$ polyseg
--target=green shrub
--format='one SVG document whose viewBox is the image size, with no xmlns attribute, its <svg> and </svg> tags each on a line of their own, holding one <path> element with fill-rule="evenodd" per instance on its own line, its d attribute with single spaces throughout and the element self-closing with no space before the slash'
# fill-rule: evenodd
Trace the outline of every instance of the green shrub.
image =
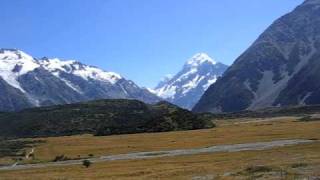
<svg viewBox="0 0 320 180">
<path fill-rule="evenodd" d="M 86 167 L 87 168 L 89 168 L 91 165 L 92 164 L 91 161 L 87 160 L 83 160 L 82 165 Z"/>
</svg>

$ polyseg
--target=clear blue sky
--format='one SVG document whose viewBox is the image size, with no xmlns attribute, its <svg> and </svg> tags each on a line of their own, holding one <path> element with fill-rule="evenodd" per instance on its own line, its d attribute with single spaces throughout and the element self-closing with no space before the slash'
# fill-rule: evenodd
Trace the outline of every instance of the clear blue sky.
<svg viewBox="0 0 320 180">
<path fill-rule="evenodd" d="M 266 28 L 277 18 L 292 10 L 296 6 L 304 0 L 1 0 L 0 17 L 1 21 L 0 36 L 0 47 L 7 48 L 18 48 L 36 57 L 56 57 L 64 59 L 75 59 L 88 64 L 97 66 L 109 71 L 113 71 L 118 73 L 142 86 L 153 87 L 164 75 L 176 73 L 190 56 L 198 52 L 206 52 L 215 59 L 227 64 L 231 64 L 258 36 Z"/>
</svg>

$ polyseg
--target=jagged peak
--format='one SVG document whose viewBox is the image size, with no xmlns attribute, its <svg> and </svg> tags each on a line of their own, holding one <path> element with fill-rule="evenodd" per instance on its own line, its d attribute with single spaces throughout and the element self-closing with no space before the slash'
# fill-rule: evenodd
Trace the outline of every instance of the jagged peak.
<svg viewBox="0 0 320 180">
<path fill-rule="evenodd" d="M 191 66 L 198 66 L 204 63 L 205 62 L 207 62 L 213 64 L 217 64 L 217 62 L 206 53 L 198 53 L 196 54 L 186 62 L 186 65 Z"/>
<path fill-rule="evenodd" d="M 33 60 L 34 58 L 30 55 L 20 50 L 16 49 L 5 48 L 1 48 L 0 51 L 0 59 L 5 60 Z"/>
<path fill-rule="evenodd" d="M 44 57 L 40 59 L 41 64 L 47 67 L 54 69 L 54 68 L 59 69 L 63 67 L 63 66 L 75 64 L 78 61 L 72 60 L 62 60 L 58 58 L 52 58 Z"/>
<path fill-rule="evenodd" d="M 59 76 L 59 71 L 70 73 L 81 77 L 87 80 L 90 79 L 95 79 L 103 81 L 107 81 L 113 84 L 115 83 L 122 78 L 119 74 L 112 72 L 108 72 L 93 66 L 86 65 L 74 60 L 63 60 L 56 58 L 51 58 L 53 59 L 47 58 L 42 58 L 40 61 L 41 65 L 51 72 L 55 72 L 55 75 Z"/>
</svg>

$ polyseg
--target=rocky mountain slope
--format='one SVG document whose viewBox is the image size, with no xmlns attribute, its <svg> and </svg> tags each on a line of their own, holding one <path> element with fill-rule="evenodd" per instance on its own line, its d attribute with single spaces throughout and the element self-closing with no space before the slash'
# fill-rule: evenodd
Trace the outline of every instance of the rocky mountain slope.
<svg viewBox="0 0 320 180">
<path fill-rule="evenodd" d="M 201 115 L 197 115 L 166 102 L 161 102 L 151 105 L 135 100 L 100 100 L 83 103 L 45 107 L 29 109 L 18 112 L 14 112 L 0 113 L 0 137 L 29 137 L 52 136 L 72 135 L 76 134 L 91 133 L 97 135 L 126 134 L 127 133 L 158 132 L 210 128 L 214 126 L 213 122 Z"/>
<path fill-rule="evenodd" d="M 197 112 L 228 112 L 244 110 L 254 110 L 269 107 L 278 107 L 300 105 L 312 105 L 320 103 L 320 60 L 320 0 L 306 0 L 302 5 L 298 6 L 295 10 L 275 21 L 253 44 L 249 49 L 245 51 L 225 73 L 224 76 L 208 89 L 199 102 L 193 110 Z"/>
<path fill-rule="evenodd" d="M 0 111 L 11 111 L 20 110 L 24 108 L 60 104 L 64 104 L 85 101 L 99 99 L 137 99 L 149 103 L 155 103 L 161 99 L 145 89 L 139 87 L 133 82 L 122 77 L 118 74 L 111 72 L 107 72 L 95 67 L 86 65 L 76 61 L 63 61 L 59 59 L 47 59 L 49 58 L 36 59 L 29 55 L 19 50 L 11 49 L 0 49 L 0 90 L 1 94 L 0 101 Z"/>
<path fill-rule="evenodd" d="M 186 62 L 181 71 L 175 75 L 171 77 L 167 77 L 162 81 L 158 85 L 155 89 L 155 93 L 160 97 L 183 108 L 190 109 L 194 106 L 203 94 L 211 84 L 215 83 L 218 78 L 224 73 L 228 66 L 221 63 L 217 62 L 204 53 L 198 53 Z"/>
</svg>

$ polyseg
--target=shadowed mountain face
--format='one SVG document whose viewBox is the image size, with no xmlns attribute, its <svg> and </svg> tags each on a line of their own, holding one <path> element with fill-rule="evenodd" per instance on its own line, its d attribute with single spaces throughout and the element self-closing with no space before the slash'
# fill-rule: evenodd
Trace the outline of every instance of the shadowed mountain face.
<svg viewBox="0 0 320 180">
<path fill-rule="evenodd" d="M 1 94 L 0 101 L 0 111 L 15 111 L 30 107 L 45 106 L 49 105 L 64 104 L 100 99 L 137 99 L 149 103 L 154 103 L 160 101 L 160 98 L 143 88 L 138 87 L 135 83 L 122 77 L 118 74 L 111 72 L 107 72 L 95 67 L 86 65 L 76 61 L 62 61 L 58 59 L 47 59 L 49 58 L 36 59 L 21 51 L 12 49 L 0 49 L 0 90 Z"/>
<path fill-rule="evenodd" d="M 18 90 L 12 87 L 5 81 L 0 77 L 0 109 L 3 111 L 9 111 L 15 108 L 16 109 L 20 109 L 31 106 L 31 104 L 25 95 Z"/>
<path fill-rule="evenodd" d="M 161 102 L 151 105 L 135 100 L 100 100 L 85 103 L 73 104 L 29 109 L 17 112 L 0 113 L 0 136 L 9 137 L 28 137 L 55 136 L 70 135 L 88 133 L 99 135 L 123 134 L 130 133 L 155 132 L 186 130 L 210 128 L 214 126 L 212 121 L 201 115 L 197 115 L 166 102 Z"/>
<path fill-rule="evenodd" d="M 262 108 L 277 106 L 278 107 L 297 105 L 311 105 L 320 103 L 320 86 L 319 82 L 320 78 L 320 0 L 307 0 L 293 11 L 277 20 L 256 40 L 250 48 L 243 53 L 218 81 L 207 90 L 193 110 L 197 112 L 228 112 L 246 110 L 254 110 Z"/>
<path fill-rule="evenodd" d="M 166 100 L 179 106 L 188 109 L 192 109 L 209 86 L 216 82 L 216 81 L 224 72 L 228 66 L 214 60 L 204 53 L 198 53 L 187 61 L 180 72 L 178 72 L 175 76 L 168 78 L 164 79 L 164 81 L 160 82 L 155 89 L 155 93 L 159 96 Z"/>
</svg>

